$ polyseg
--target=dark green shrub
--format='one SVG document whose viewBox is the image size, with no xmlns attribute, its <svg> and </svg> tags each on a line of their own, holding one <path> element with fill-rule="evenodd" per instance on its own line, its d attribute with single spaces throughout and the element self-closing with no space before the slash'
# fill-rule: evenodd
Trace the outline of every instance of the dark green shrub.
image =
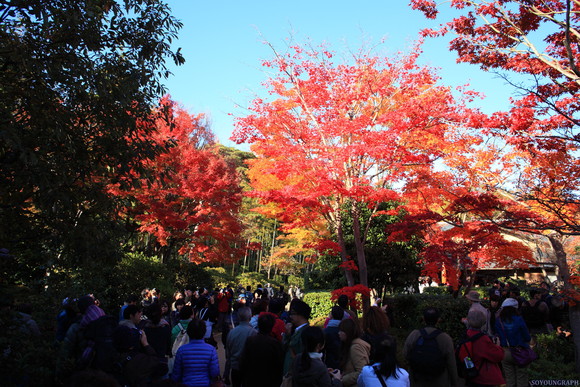
<svg viewBox="0 0 580 387">
<path fill-rule="evenodd" d="M 534 349 L 540 357 L 529 366 L 528 371 L 530 380 L 578 380 L 578 375 L 575 370 L 574 351 L 574 344 L 571 338 L 565 338 L 554 333 L 550 334 L 541 334 L 536 337 L 537 343 Z"/>
<path fill-rule="evenodd" d="M 430 287 L 425 287 L 423 290 L 423 294 L 439 295 L 448 294 L 449 294 L 449 288 L 446 286 L 432 286 Z"/>
<path fill-rule="evenodd" d="M 214 286 L 211 275 L 210 277 L 203 266 L 184 260 L 177 260 L 169 263 L 168 267 L 174 275 L 174 283 L 175 289 L 183 289 L 188 286 L 195 286 L 199 287 L 202 286 L 211 290 Z"/>
<path fill-rule="evenodd" d="M 456 299 L 449 295 L 411 294 L 403 294 L 392 297 L 388 303 L 393 312 L 393 319 L 392 326 L 398 330 L 402 335 L 407 335 L 413 330 L 423 326 L 422 317 L 424 309 L 431 306 L 439 309 L 441 313 L 441 320 L 438 327 L 447 333 L 456 340 L 463 336 L 466 330 L 465 326 L 461 323 L 461 319 L 466 316 L 469 309 L 469 302 L 464 298 L 460 298 Z"/>
<path fill-rule="evenodd" d="M 211 277 L 212 281 L 211 281 L 214 285 L 214 287 L 223 288 L 229 285 L 233 285 L 233 278 L 227 273 L 225 268 L 221 267 L 216 267 L 214 268 L 206 268 L 205 270 Z"/>
</svg>

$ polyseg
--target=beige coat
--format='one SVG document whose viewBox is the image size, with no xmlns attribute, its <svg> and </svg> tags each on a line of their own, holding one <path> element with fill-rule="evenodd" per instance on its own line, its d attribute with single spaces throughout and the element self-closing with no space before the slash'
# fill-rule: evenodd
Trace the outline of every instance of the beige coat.
<svg viewBox="0 0 580 387">
<path fill-rule="evenodd" d="M 342 383 L 344 387 L 356 386 L 358 377 L 364 366 L 368 365 L 371 347 L 369 343 L 359 338 L 355 338 L 351 344 L 348 358 L 342 371 Z"/>
</svg>

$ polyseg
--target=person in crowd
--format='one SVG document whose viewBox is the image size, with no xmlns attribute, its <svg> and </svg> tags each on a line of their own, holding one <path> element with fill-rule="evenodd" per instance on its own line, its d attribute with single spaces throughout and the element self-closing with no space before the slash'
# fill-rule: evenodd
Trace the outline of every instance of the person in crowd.
<svg viewBox="0 0 580 387">
<path fill-rule="evenodd" d="M 383 359 L 378 358 L 376 354 L 380 343 L 386 337 L 390 337 L 388 331 L 390 327 L 390 323 L 385 311 L 378 307 L 370 307 L 368 311 L 363 315 L 362 322 L 362 331 L 363 329 L 362 339 L 368 342 L 371 346 L 371 350 L 369 358 L 370 362 L 373 363 L 381 361 Z"/>
<path fill-rule="evenodd" d="M 258 334 L 249 336 L 246 343 L 240 362 L 240 371 L 243 386 L 262 387 L 280 386 L 282 382 L 284 351 L 281 342 L 272 337 L 272 330 L 277 319 L 271 314 L 266 313 L 259 316 L 258 321 Z"/>
<path fill-rule="evenodd" d="M 252 291 L 252 287 L 249 285 L 247 285 L 245 293 L 246 304 L 251 307 L 255 297 L 254 296 L 254 292 Z"/>
<path fill-rule="evenodd" d="M 145 332 L 136 334 L 127 326 L 119 325 L 113 333 L 113 344 L 115 348 L 119 353 L 119 365 L 122 367 L 121 372 L 121 384 L 132 387 L 137 387 L 146 386 L 149 382 L 160 378 L 167 374 L 168 369 L 167 364 L 163 359 L 159 357 L 154 348 L 150 346 Z"/>
<path fill-rule="evenodd" d="M 217 305 L 218 317 L 216 327 L 217 331 L 223 332 L 227 330 L 228 317 L 231 312 L 231 306 L 233 299 L 233 292 L 230 286 L 229 286 L 220 290 L 217 296 Z"/>
<path fill-rule="evenodd" d="M 493 294 L 490 298 L 489 317 L 489 333 L 491 337 L 497 337 L 497 333 L 495 330 L 495 323 L 499 315 L 501 304 L 501 297 Z"/>
<path fill-rule="evenodd" d="M 70 297 L 66 297 L 62 302 L 62 308 L 57 317 L 57 327 L 55 337 L 56 343 L 61 343 L 64 339 L 68 330 L 72 324 L 76 321 L 79 315 L 78 310 L 76 306 L 76 299 Z"/>
<path fill-rule="evenodd" d="M 339 325 L 339 336 L 342 343 L 341 356 L 342 383 L 345 387 L 356 386 L 358 378 L 362 370 L 369 362 L 371 348 L 371 344 L 361 339 L 361 332 L 358 321 L 351 318 L 346 318 L 341 321 Z"/>
<path fill-rule="evenodd" d="M 272 299 L 274 296 L 274 290 L 270 283 L 267 283 L 264 289 L 265 293 L 266 294 L 268 295 L 268 299 Z"/>
<path fill-rule="evenodd" d="M 328 368 L 335 369 L 340 369 L 341 363 L 341 340 L 339 334 L 339 325 L 344 315 L 343 310 L 340 306 L 337 305 L 332 307 L 331 312 L 330 319 L 324 329 L 325 345 L 324 354 L 325 352 L 324 361 Z"/>
<path fill-rule="evenodd" d="M 180 312 L 182 309 L 186 304 L 184 299 L 179 299 L 175 301 L 174 306 L 175 304 L 175 309 L 171 311 L 170 316 L 171 327 L 175 327 L 176 326 L 180 319 Z"/>
<path fill-rule="evenodd" d="M 218 344 L 213 335 L 213 327 L 217 320 L 217 307 L 215 304 L 215 299 L 213 293 L 199 298 L 197 305 L 197 309 L 196 318 L 205 321 L 207 327 L 204 339 L 210 344 L 217 348 Z"/>
<path fill-rule="evenodd" d="M 156 288 L 152 288 L 150 292 L 150 298 L 151 304 L 160 302 L 160 293 Z"/>
<path fill-rule="evenodd" d="M 297 355 L 293 361 L 292 368 L 292 387 L 304 387 L 319 386 L 324 387 L 337 386 L 341 386 L 341 375 L 339 370 L 330 371 L 322 361 L 322 351 L 324 347 L 324 335 L 321 327 L 311 326 L 307 326 L 302 329 L 301 339 L 303 351 Z"/>
<path fill-rule="evenodd" d="M 440 311 L 434 307 L 429 307 L 424 310 L 423 314 L 424 328 L 413 330 L 406 339 L 403 350 L 403 356 L 410 362 L 410 382 L 413 387 L 455 387 L 458 383 L 458 379 L 453 340 L 448 334 L 439 330 L 436 327 L 440 320 Z M 425 336 L 434 336 L 435 342 L 439 350 L 439 354 L 442 358 L 438 361 L 432 361 L 432 359 L 422 359 L 441 365 L 441 372 L 437 374 L 426 369 L 414 369 L 413 364 L 414 362 L 410 360 L 411 354 L 419 339 L 423 338 L 423 343 L 425 346 Z M 421 361 L 416 365 L 420 366 Z M 431 367 L 436 364 L 430 364 Z"/>
<path fill-rule="evenodd" d="M 194 295 L 193 291 L 193 287 L 191 285 L 187 285 L 189 286 L 186 286 L 183 293 L 184 294 L 184 298 L 185 305 L 188 305 L 194 307 L 196 304 L 196 298 Z"/>
<path fill-rule="evenodd" d="M 569 315 L 569 307 L 567 302 L 561 295 L 556 295 L 551 298 L 550 303 L 550 322 L 558 334 L 559 335 L 566 335 L 566 332 L 571 332 L 570 322 Z"/>
<path fill-rule="evenodd" d="M 528 348 L 531 337 L 527 327 L 523 319 L 518 312 L 518 301 L 512 298 L 507 298 L 502 304 L 499 317 L 496 321 L 496 325 L 495 329 L 499 337 L 501 345 L 505 352 L 505 356 L 502 362 L 503 369 L 506 379 L 507 387 L 519 387 L 528 386 L 528 372 L 527 367 L 521 367 L 516 364 L 511 354 L 510 347 L 522 346 Z"/>
<path fill-rule="evenodd" d="M 170 309 L 170 302 L 167 300 L 161 300 L 159 304 L 160 304 L 161 308 L 161 319 L 167 322 L 167 324 L 171 327 L 172 327 L 170 315 L 171 310 Z"/>
<path fill-rule="evenodd" d="M 119 315 L 119 322 L 121 322 L 124 318 L 124 312 L 128 305 L 137 305 L 139 302 L 139 298 L 136 294 L 132 294 L 128 296 L 120 310 Z"/>
<path fill-rule="evenodd" d="M 167 364 L 167 358 L 171 353 L 171 327 L 169 323 L 162 318 L 163 311 L 161 305 L 158 303 L 154 303 L 148 307 L 147 314 L 148 318 L 143 325 L 143 330 L 146 334 L 150 345 L 155 351 L 161 361 Z"/>
<path fill-rule="evenodd" d="M 480 311 L 485 317 L 486 315 L 486 320 L 484 324 L 481 328 L 481 331 L 487 334 L 490 334 L 489 325 L 490 316 L 490 312 L 480 302 L 480 294 L 476 291 L 471 291 L 466 295 L 466 299 L 470 302 L 471 306 L 470 305 L 469 311 L 476 310 Z M 468 323 L 467 318 L 463 318 L 462 321 L 467 327 Z"/>
<path fill-rule="evenodd" d="M 282 342 L 284 333 L 286 332 L 285 323 L 280 317 L 284 310 L 285 305 L 284 300 L 276 298 L 269 300 L 268 308 L 268 312 L 264 312 L 259 315 L 267 314 L 271 314 L 275 319 L 274 326 L 271 331 L 271 335 L 279 341 Z"/>
<path fill-rule="evenodd" d="M 337 302 L 338 306 L 339 306 L 343 309 L 344 313 L 344 315 L 343 319 L 345 318 L 349 318 L 358 319 L 356 312 L 349 308 L 349 303 L 350 301 L 347 295 L 343 294 L 338 297 Z"/>
<path fill-rule="evenodd" d="M 529 291 L 530 297 L 531 297 L 529 301 L 524 301 L 521 305 L 521 314 L 531 335 L 544 334 L 551 332 L 553 330 L 550 321 L 550 313 L 548 305 L 542 299 L 542 290 L 535 288 Z"/>
<path fill-rule="evenodd" d="M 491 288 L 488 291 L 488 296 L 490 299 L 495 296 L 499 299 L 501 299 L 502 295 L 502 291 L 503 285 L 497 278 L 493 283 Z"/>
<path fill-rule="evenodd" d="M 277 299 L 281 299 L 283 302 L 283 307 L 284 309 L 289 302 L 290 300 L 290 297 L 286 291 L 283 285 L 280 285 L 279 290 L 276 292 L 274 297 Z"/>
<path fill-rule="evenodd" d="M 284 339 L 285 358 L 284 363 L 284 375 L 290 371 L 293 360 L 298 354 L 302 352 L 302 340 L 301 336 L 304 328 L 308 326 L 311 313 L 311 307 L 306 303 L 297 299 L 291 303 L 290 315 L 291 323 L 286 324 L 286 333 Z"/>
<path fill-rule="evenodd" d="M 148 288 L 144 288 L 141 292 L 141 305 L 144 309 L 145 308 L 152 304 L 152 299 L 151 290 Z"/>
<path fill-rule="evenodd" d="M 140 305 L 128 305 L 125 309 L 123 313 L 124 319 L 118 323 L 119 325 L 128 327 L 132 329 L 139 330 L 141 325 L 141 318 L 143 314 L 142 309 Z"/>
<path fill-rule="evenodd" d="M 194 314 L 192 306 L 184 305 L 179 315 L 179 320 L 172 329 L 171 335 L 171 339 L 172 345 L 175 340 L 181 331 L 182 330 L 187 330 L 187 326 L 188 326 Z"/>
<path fill-rule="evenodd" d="M 499 346 L 493 343 L 489 336 L 480 329 L 487 323 L 487 316 L 482 312 L 478 310 L 471 310 L 467 316 L 468 329 L 465 335 L 469 338 L 473 338 L 473 340 L 465 343 L 459 347 L 459 361 L 465 361 L 466 356 L 470 358 L 478 372 L 477 376 L 466 381 L 466 387 L 494 386 L 501 385 L 505 383 L 500 367 L 500 364 L 504 358 L 504 350 Z"/>
<path fill-rule="evenodd" d="M 32 317 L 33 309 L 31 305 L 27 303 L 17 305 L 16 310 L 16 319 L 18 322 L 20 332 L 28 336 L 35 337 L 37 338 L 41 336 L 41 333 L 37 323 Z"/>
<path fill-rule="evenodd" d="M 249 323 L 257 332 L 258 328 L 258 324 L 257 324 L 260 313 L 265 312 L 268 310 L 269 301 L 266 299 L 261 299 L 259 298 L 254 301 L 251 307 L 252 315 L 252 316 Z"/>
<path fill-rule="evenodd" d="M 364 367 L 358 378 L 358 387 L 379 387 L 383 386 L 394 387 L 410 387 L 409 373 L 404 369 L 398 366 L 396 356 L 397 351 L 396 342 L 393 337 L 387 336 L 379 344 L 377 351 L 377 358 L 382 359 L 370 365 Z"/>
<path fill-rule="evenodd" d="M 215 347 L 205 342 L 204 337 L 207 329 L 205 321 L 196 318 L 190 321 L 187 327 L 187 333 L 190 338 L 190 342 L 180 347 L 177 351 L 175 359 L 173 371 L 171 376 L 173 380 L 192 387 L 203 386 L 208 386 L 220 377 L 220 372 L 218 356 Z"/>
<path fill-rule="evenodd" d="M 182 291 L 178 290 L 174 292 L 173 296 L 173 300 L 171 306 L 171 310 L 175 310 L 176 309 L 175 302 L 180 299 L 184 299 L 185 297 L 184 293 Z"/>
<path fill-rule="evenodd" d="M 250 308 L 246 307 L 241 307 L 237 312 L 239 321 L 239 325 L 232 330 L 228 335 L 225 352 L 226 354 L 226 369 L 231 369 L 231 381 L 233 387 L 240 387 L 242 384 L 242 379 L 240 363 L 241 363 L 241 357 L 245 347 L 247 338 L 256 334 L 257 332 L 249 323 L 251 312 Z M 230 380 L 227 374 L 223 376 L 226 381 Z"/>
</svg>

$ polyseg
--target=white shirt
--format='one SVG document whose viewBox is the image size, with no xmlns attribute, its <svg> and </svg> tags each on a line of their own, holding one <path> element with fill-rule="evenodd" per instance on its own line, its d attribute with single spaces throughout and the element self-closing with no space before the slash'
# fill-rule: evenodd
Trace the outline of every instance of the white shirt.
<svg viewBox="0 0 580 387">
<path fill-rule="evenodd" d="M 377 363 L 371 366 L 364 366 L 358 378 L 357 383 L 358 387 L 382 387 L 382 386 L 373 368 L 375 366 L 380 368 L 380 363 Z M 410 387 L 409 375 L 407 371 L 401 368 L 397 368 L 397 373 L 398 379 L 391 376 L 388 378 L 381 376 L 385 382 L 388 387 Z"/>
</svg>

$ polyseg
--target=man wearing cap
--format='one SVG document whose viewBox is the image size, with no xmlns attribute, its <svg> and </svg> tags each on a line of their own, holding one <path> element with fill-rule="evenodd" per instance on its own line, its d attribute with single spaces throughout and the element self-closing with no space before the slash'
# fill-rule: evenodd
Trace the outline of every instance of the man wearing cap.
<svg viewBox="0 0 580 387">
<path fill-rule="evenodd" d="M 486 320 L 484 324 L 481 328 L 481 331 L 489 335 L 490 333 L 489 326 L 490 316 L 489 312 L 480 302 L 480 294 L 476 291 L 471 291 L 466 295 L 466 299 L 470 301 L 471 305 L 468 313 L 474 310 L 477 310 L 483 313 L 484 316 L 486 316 Z M 467 318 L 462 318 L 462 322 L 467 326 Z"/>
</svg>

